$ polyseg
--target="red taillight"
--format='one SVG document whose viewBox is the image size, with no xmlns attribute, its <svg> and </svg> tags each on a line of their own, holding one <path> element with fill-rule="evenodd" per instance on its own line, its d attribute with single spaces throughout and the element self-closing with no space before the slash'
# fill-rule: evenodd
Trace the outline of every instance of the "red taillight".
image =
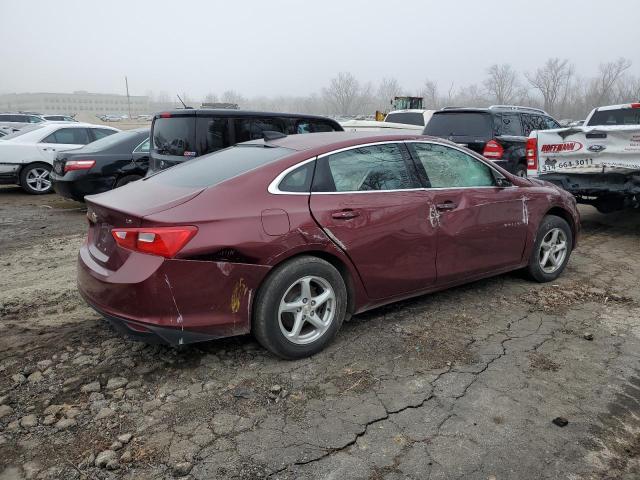
<svg viewBox="0 0 640 480">
<path fill-rule="evenodd" d="M 72 171 L 77 170 L 86 170 L 91 168 L 96 164 L 95 160 L 70 160 L 65 163 L 64 172 Z"/>
<path fill-rule="evenodd" d="M 631 108 L 640 108 L 640 103 L 632 103 L 631 106 Z"/>
<path fill-rule="evenodd" d="M 483 157 L 490 159 L 501 159 L 504 153 L 504 150 L 502 146 L 498 141 L 494 140 L 489 140 L 485 145 L 483 152 Z"/>
<path fill-rule="evenodd" d="M 197 227 L 193 226 L 181 226 L 179 227 L 161 227 L 139 228 L 116 228 L 112 229 L 112 234 L 117 244 L 122 247 L 131 250 L 149 254 L 172 258 L 186 245 L 197 232 Z"/>
<path fill-rule="evenodd" d="M 165 112 L 160 114 L 160 118 L 171 118 L 171 114 L 167 112 Z"/>
<path fill-rule="evenodd" d="M 527 139 L 525 150 L 526 151 L 527 169 L 532 170 L 537 170 L 538 168 L 537 143 L 537 139 L 532 137 Z"/>
</svg>

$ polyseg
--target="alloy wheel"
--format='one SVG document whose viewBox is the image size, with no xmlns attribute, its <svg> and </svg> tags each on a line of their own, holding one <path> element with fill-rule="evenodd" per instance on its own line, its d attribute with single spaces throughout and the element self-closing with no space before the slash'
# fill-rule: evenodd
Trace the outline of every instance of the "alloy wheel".
<svg viewBox="0 0 640 480">
<path fill-rule="evenodd" d="M 562 266 L 567 254 L 567 237 L 563 230 L 559 228 L 553 228 L 544 237 L 541 243 L 539 253 L 539 261 L 540 267 L 544 272 L 549 274 L 553 273 Z"/>
<path fill-rule="evenodd" d="M 45 168 L 41 167 L 36 167 L 31 169 L 27 173 L 26 178 L 26 182 L 32 190 L 39 192 L 44 192 L 50 189 L 52 184 L 49 178 L 49 170 Z"/>
<path fill-rule="evenodd" d="M 281 332 L 290 342 L 301 345 L 312 343 L 322 336 L 329 328 L 334 320 L 336 313 L 336 294 L 328 281 L 318 276 L 306 276 L 297 280 L 287 289 L 280 302 L 278 312 L 278 319 Z"/>
</svg>

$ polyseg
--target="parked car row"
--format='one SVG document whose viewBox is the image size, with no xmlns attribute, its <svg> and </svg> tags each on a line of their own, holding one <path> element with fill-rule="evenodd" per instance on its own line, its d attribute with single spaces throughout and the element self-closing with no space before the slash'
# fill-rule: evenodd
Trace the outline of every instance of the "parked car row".
<svg viewBox="0 0 640 480">
<path fill-rule="evenodd" d="M 59 152 L 77 149 L 83 146 L 119 131 L 115 128 L 74 122 L 41 122 L 24 128 L 4 136 L 0 140 L 0 184 L 18 184 L 27 192 L 33 194 L 42 194 L 49 193 L 52 189 L 52 183 L 50 178 L 53 162 Z"/>
</svg>

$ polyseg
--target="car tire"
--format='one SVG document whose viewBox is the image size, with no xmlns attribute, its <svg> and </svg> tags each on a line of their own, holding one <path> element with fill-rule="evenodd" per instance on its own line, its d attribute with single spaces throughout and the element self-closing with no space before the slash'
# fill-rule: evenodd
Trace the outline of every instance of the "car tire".
<svg viewBox="0 0 640 480">
<path fill-rule="evenodd" d="M 126 175 L 118 179 L 115 184 L 114 188 L 118 188 L 132 182 L 139 180 L 144 177 L 138 175 L 133 174 L 129 175 Z"/>
<path fill-rule="evenodd" d="M 553 281 L 562 273 L 569 259 L 572 250 L 573 242 L 573 236 L 572 231 L 568 223 L 562 218 L 552 215 L 547 215 L 543 219 L 539 226 L 536 238 L 527 269 L 528 275 L 533 279 L 541 283 Z"/>
<path fill-rule="evenodd" d="M 20 170 L 19 181 L 20 185 L 24 191 L 30 194 L 38 195 L 51 193 L 53 190 L 53 184 L 50 178 L 51 165 L 45 163 L 37 162 L 25 166 Z"/>
<path fill-rule="evenodd" d="M 277 267 L 271 272 L 259 290 L 254 304 L 252 324 L 253 335 L 262 346 L 277 356 L 286 359 L 297 359 L 311 356 L 325 348 L 334 338 L 345 319 L 347 306 L 347 290 L 344 280 L 338 270 L 329 263 L 319 258 L 310 256 L 302 256 L 288 261 Z"/>
</svg>

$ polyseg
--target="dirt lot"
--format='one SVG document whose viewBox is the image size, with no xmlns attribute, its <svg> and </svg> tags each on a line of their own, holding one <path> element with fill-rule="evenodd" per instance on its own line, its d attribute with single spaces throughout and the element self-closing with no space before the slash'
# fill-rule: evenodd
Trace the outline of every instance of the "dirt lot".
<svg viewBox="0 0 640 480">
<path fill-rule="evenodd" d="M 83 206 L 53 196 L 29 197 L 12 186 L 0 191 L 0 478 L 95 479 L 234 478 L 313 479 L 640 479 L 640 213 L 627 212 L 606 216 L 584 207 L 582 242 L 558 283 L 538 286 L 513 273 L 387 307 L 352 319 L 327 351 L 303 361 L 285 362 L 271 357 L 247 336 L 177 350 L 125 341 L 80 300 L 75 287 L 75 255 L 86 229 Z M 551 423 L 558 416 L 569 422 L 564 428 Z"/>
</svg>

